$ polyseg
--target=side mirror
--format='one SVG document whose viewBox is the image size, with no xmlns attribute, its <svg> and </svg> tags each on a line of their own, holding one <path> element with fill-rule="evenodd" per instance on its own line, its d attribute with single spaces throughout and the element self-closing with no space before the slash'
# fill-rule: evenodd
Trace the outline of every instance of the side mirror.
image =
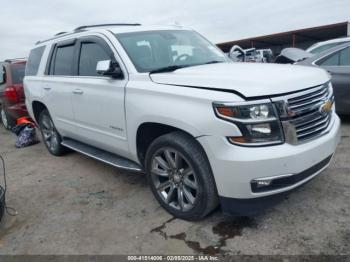
<svg viewBox="0 0 350 262">
<path fill-rule="evenodd" d="M 110 76 L 113 78 L 123 78 L 123 73 L 119 65 L 116 61 L 108 60 L 98 61 L 96 68 L 97 73 L 101 75 Z"/>
</svg>

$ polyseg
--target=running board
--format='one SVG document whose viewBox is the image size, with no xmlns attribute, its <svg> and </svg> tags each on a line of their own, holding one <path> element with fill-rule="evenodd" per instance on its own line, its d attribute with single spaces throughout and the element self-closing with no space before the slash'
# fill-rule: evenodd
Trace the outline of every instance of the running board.
<svg viewBox="0 0 350 262">
<path fill-rule="evenodd" d="M 142 167 L 136 163 L 131 161 L 127 159 L 106 151 L 88 145 L 71 139 L 64 139 L 61 144 L 66 147 L 83 154 L 100 161 L 121 169 L 122 169 L 135 172 L 142 172 Z"/>
</svg>

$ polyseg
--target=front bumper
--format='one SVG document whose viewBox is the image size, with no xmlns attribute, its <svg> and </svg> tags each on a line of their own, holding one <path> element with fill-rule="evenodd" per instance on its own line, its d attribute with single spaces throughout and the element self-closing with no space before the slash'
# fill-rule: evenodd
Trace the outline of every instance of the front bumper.
<svg viewBox="0 0 350 262">
<path fill-rule="evenodd" d="M 303 144 L 297 145 L 284 144 L 276 146 L 262 147 L 255 148 L 251 147 L 241 147 L 230 144 L 224 137 L 214 136 L 204 136 L 197 138 L 206 152 L 211 165 L 216 183 L 219 196 L 222 199 L 227 198 L 252 201 L 289 191 L 305 183 L 314 177 L 327 167 L 328 163 L 315 172 L 304 177 L 300 180 L 286 186 L 271 189 L 257 192 L 253 192 L 251 182 L 259 178 L 288 176 L 292 177 L 301 173 L 316 165 L 326 159 L 333 154 L 340 139 L 340 119 L 335 113 L 328 133 L 318 138 Z"/>
</svg>

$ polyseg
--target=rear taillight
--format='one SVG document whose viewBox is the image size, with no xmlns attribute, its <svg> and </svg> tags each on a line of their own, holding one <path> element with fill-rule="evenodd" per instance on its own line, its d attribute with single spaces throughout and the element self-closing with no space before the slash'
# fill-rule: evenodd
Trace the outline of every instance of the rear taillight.
<svg viewBox="0 0 350 262">
<path fill-rule="evenodd" d="M 4 93 L 4 97 L 8 99 L 9 101 L 13 103 L 17 103 L 19 98 L 15 87 L 11 86 L 10 86 L 6 88 L 5 87 Z"/>
</svg>

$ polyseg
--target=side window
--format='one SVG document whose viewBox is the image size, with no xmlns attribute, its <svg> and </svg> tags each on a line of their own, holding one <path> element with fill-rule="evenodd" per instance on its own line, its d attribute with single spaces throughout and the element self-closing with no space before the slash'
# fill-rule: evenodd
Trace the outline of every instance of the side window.
<svg viewBox="0 0 350 262">
<path fill-rule="evenodd" d="M 338 52 L 334 54 L 322 61 L 321 62 L 319 65 L 322 66 L 338 66 L 339 64 L 340 53 Z"/>
<path fill-rule="evenodd" d="M 45 46 L 40 46 L 42 47 L 38 47 L 32 50 L 31 50 L 26 67 L 25 71 L 25 75 L 30 76 L 35 75 L 37 74 L 40 63 L 43 53 L 45 49 Z"/>
<path fill-rule="evenodd" d="M 79 62 L 79 64 L 78 75 L 83 76 L 100 76 L 96 71 L 96 66 L 98 61 L 107 60 L 111 60 L 111 57 L 103 47 L 97 43 L 91 42 L 82 42 L 81 47 Z"/>
<path fill-rule="evenodd" d="M 68 45 L 64 46 L 58 46 L 56 49 L 54 57 L 54 62 L 53 60 L 51 66 L 50 70 L 50 74 L 57 75 L 71 75 L 73 59 L 74 49 L 74 45 Z"/>
<path fill-rule="evenodd" d="M 5 68 L 1 63 L 0 66 L 0 84 L 4 84 L 6 81 L 6 73 Z"/>
<path fill-rule="evenodd" d="M 343 49 L 340 53 L 340 66 L 350 66 L 350 47 L 349 47 L 345 49 Z"/>
</svg>

